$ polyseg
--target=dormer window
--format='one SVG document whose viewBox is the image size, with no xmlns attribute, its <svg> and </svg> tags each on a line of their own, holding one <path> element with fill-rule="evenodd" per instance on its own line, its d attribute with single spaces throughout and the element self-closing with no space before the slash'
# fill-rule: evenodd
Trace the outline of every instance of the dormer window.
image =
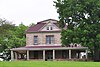
<svg viewBox="0 0 100 67">
<path fill-rule="evenodd" d="M 52 26 L 51 28 L 50 26 L 50 30 L 53 30 Z"/>
<path fill-rule="evenodd" d="M 47 29 L 48 30 L 53 30 L 53 27 L 52 26 L 48 26 Z"/>
<path fill-rule="evenodd" d="M 47 27 L 47 30 L 49 30 L 49 27 Z"/>
</svg>

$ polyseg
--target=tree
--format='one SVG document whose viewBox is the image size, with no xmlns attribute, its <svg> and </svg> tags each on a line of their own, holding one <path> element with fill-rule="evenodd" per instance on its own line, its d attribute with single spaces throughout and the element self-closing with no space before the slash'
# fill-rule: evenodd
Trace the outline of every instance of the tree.
<svg viewBox="0 0 100 67">
<path fill-rule="evenodd" d="M 18 38 L 22 38 L 26 36 L 26 34 L 25 34 L 28 27 L 29 26 L 25 26 L 22 22 L 21 24 L 18 25 L 20 26 L 16 26 L 15 34 Z"/>
<path fill-rule="evenodd" d="M 15 25 L 14 25 L 10 22 L 4 19 L 0 19 L 0 48 L 1 48 L 0 52 L 4 51 L 7 47 L 6 45 L 8 44 L 4 41 L 8 41 L 9 37 L 10 39 L 12 35 L 12 31 L 16 30 L 15 29 Z"/>
<path fill-rule="evenodd" d="M 64 46 L 68 45 L 72 43 L 77 43 L 82 45 L 88 47 L 92 54 L 92 56 L 94 59 L 94 61 L 100 61 L 100 0 L 58 0 L 54 2 L 55 4 L 56 9 L 57 7 L 57 13 L 59 13 L 59 23 L 62 28 L 64 27 L 66 23 L 68 24 L 67 29 L 67 30 L 62 29 L 61 36 L 62 34 L 61 40 L 62 38 L 62 43 Z"/>
<path fill-rule="evenodd" d="M 8 56 L 4 58 L 5 59 L 8 60 L 8 58 L 10 59 L 10 50 L 11 48 L 16 48 L 21 46 L 25 46 L 26 42 L 25 32 L 28 27 L 23 24 L 20 24 L 19 26 L 16 26 L 10 22 L 6 20 L 5 19 L 3 20 L 3 19 L 0 19 L 0 51 L 2 53 L 3 52 L 6 55 Z M 8 57 L 9 56 L 9 57 Z"/>
</svg>

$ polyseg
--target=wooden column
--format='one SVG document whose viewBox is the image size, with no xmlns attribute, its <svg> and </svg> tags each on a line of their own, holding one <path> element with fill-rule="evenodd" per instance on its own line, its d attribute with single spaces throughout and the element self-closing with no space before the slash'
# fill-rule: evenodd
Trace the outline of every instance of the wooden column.
<svg viewBox="0 0 100 67">
<path fill-rule="evenodd" d="M 17 52 L 15 52 L 15 58 L 17 61 Z"/>
<path fill-rule="evenodd" d="M 27 50 L 27 60 L 29 60 L 29 50 Z"/>
<path fill-rule="evenodd" d="M 71 59 L 71 50 L 69 50 L 69 59 Z"/>
<path fill-rule="evenodd" d="M 55 50 L 53 50 L 53 61 L 55 58 Z"/>
<path fill-rule="evenodd" d="M 86 51 L 86 59 L 88 59 L 88 50 L 86 49 L 85 53 Z"/>
<path fill-rule="evenodd" d="M 13 62 L 14 58 L 14 53 L 11 49 L 11 59 Z"/>
<path fill-rule="evenodd" d="M 45 50 L 43 50 L 43 59 L 45 62 Z"/>
</svg>

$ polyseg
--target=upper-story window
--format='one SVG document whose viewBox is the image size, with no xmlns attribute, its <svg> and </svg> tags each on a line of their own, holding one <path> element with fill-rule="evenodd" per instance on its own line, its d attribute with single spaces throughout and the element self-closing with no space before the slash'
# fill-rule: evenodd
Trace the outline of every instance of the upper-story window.
<svg viewBox="0 0 100 67">
<path fill-rule="evenodd" d="M 47 30 L 49 30 L 49 27 L 47 27 Z"/>
<path fill-rule="evenodd" d="M 54 44 L 54 35 L 47 35 L 46 38 L 46 44 Z"/>
<path fill-rule="evenodd" d="M 53 27 L 52 26 L 48 26 L 47 29 L 48 30 L 53 30 Z"/>
<path fill-rule="evenodd" d="M 51 28 L 50 26 L 50 30 L 53 30 L 52 26 Z"/>
<path fill-rule="evenodd" d="M 37 45 L 38 43 L 38 36 L 34 36 L 34 45 Z"/>
</svg>

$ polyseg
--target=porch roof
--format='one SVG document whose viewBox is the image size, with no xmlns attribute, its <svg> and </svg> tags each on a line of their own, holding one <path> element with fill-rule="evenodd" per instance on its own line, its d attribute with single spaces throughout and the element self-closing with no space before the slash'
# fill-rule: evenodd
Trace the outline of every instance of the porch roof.
<svg viewBox="0 0 100 67">
<path fill-rule="evenodd" d="M 70 50 L 68 49 L 75 50 L 85 50 L 89 48 L 87 47 L 68 47 L 56 46 L 24 46 L 26 47 L 13 48 L 9 50 L 15 51 L 26 50 Z"/>
</svg>

